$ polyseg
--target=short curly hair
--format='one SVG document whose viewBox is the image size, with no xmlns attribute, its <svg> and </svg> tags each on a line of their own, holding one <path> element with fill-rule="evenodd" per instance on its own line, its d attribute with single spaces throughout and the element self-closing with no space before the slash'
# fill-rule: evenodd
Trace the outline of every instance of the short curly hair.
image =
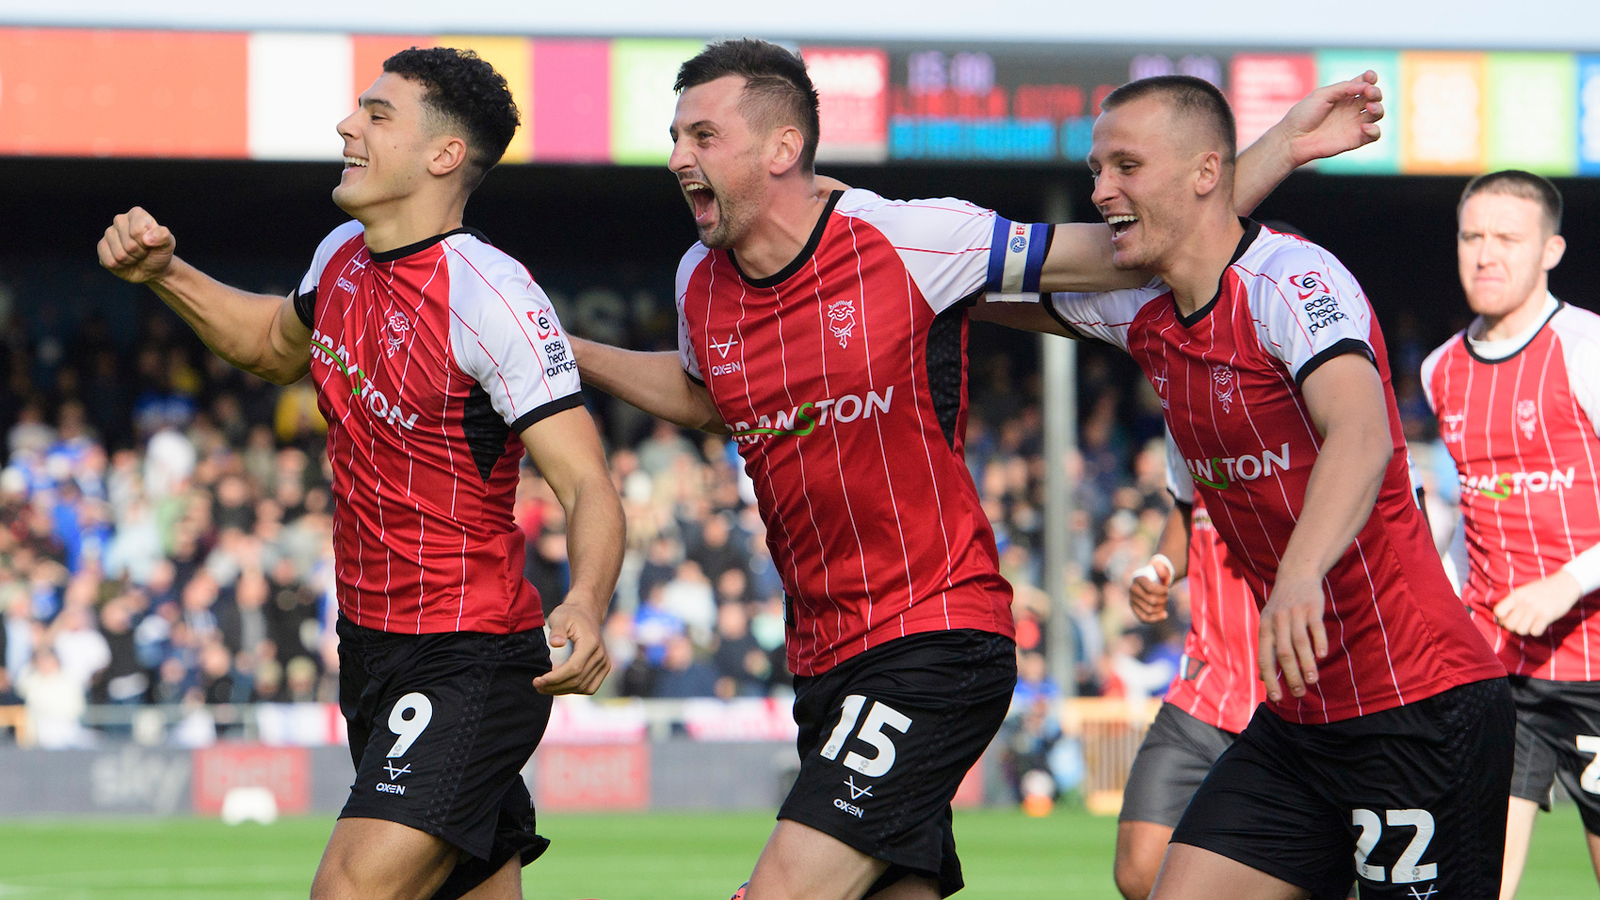
<svg viewBox="0 0 1600 900">
<path fill-rule="evenodd" d="M 468 186 L 474 189 L 487 171 L 499 162 L 520 124 L 520 113 L 505 78 L 473 51 L 442 47 L 420 49 L 414 46 L 388 57 L 383 64 L 383 72 L 395 74 L 420 84 L 424 89 L 423 100 L 428 109 L 448 123 L 444 128 L 460 128 L 468 146 Z"/>
</svg>

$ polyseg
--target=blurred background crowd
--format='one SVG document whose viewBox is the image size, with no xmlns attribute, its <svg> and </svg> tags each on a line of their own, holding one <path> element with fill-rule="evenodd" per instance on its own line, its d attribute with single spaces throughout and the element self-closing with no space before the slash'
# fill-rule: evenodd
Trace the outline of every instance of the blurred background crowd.
<svg viewBox="0 0 1600 900">
<path fill-rule="evenodd" d="M 203 349 L 175 317 L 158 310 L 141 318 L 139 341 L 119 347 L 92 317 L 73 332 L 37 337 L 18 327 L 0 347 L 0 427 L 7 456 L 0 478 L 0 705 L 25 704 L 41 746 L 80 746 L 101 738 L 82 722 L 86 704 L 166 704 L 209 709 L 253 702 L 336 701 L 338 689 L 332 570 L 330 474 L 314 392 L 307 382 L 281 389 L 236 371 Z M 609 462 L 627 515 L 627 559 L 604 634 L 615 669 L 602 694 L 654 698 L 786 696 L 792 688 L 783 653 L 783 591 L 740 459 L 726 438 L 682 431 L 597 395 L 590 404 L 611 442 Z M 1153 627 L 1139 624 L 1129 609 L 1128 576 L 1150 556 L 1170 508 L 1158 398 L 1129 362 L 1088 345 L 1079 352 L 1079 449 L 1063 462 L 1075 487 L 1068 582 L 1077 696 L 1160 697 L 1177 668 L 1189 616 L 1181 584 L 1171 618 Z M 1029 338 L 978 328 L 972 345 L 967 461 L 998 543 L 1002 572 L 1014 587 L 1021 677 L 1007 745 L 1019 771 L 1048 767 L 1066 789 L 1081 768 L 1054 702 L 1064 694 L 1045 664 L 1050 612 L 1041 572 L 1045 472 L 1039 383 Z M 526 574 L 551 608 L 563 596 L 568 577 L 562 509 L 541 478 L 525 464 L 514 515 L 528 542 Z M 1414 374 L 1425 351 L 1402 320 L 1395 338 L 1403 415 L 1425 468 L 1432 464 L 1432 424 Z M 1438 495 L 1435 516 L 1450 517 L 1455 497 Z"/>
</svg>

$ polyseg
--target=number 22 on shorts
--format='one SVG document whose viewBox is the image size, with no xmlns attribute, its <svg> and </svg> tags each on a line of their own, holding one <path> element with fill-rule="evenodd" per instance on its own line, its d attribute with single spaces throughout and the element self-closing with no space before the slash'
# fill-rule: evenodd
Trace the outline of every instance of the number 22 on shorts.
<svg viewBox="0 0 1600 900">
<path fill-rule="evenodd" d="M 430 723 L 432 715 L 432 704 L 427 696 L 418 692 L 412 692 L 401 697 L 395 704 L 387 722 L 389 730 L 397 735 L 398 739 L 387 753 L 388 759 L 403 756 Z M 412 714 L 409 718 L 405 716 L 408 712 Z"/>
<path fill-rule="evenodd" d="M 896 749 L 892 740 L 880 730 L 885 726 L 903 734 L 912 726 L 912 719 L 883 703 L 874 700 L 856 737 L 878 750 L 877 756 L 868 758 L 852 751 L 846 754 L 842 764 L 868 777 L 878 777 L 887 773 L 896 761 Z M 855 725 L 868 698 L 861 695 L 848 695 L 842 704 L 841 718 L 820 753 L 824 759 L 835 760 Z"/>
<path fill-rule="evenodd" d="M 1430 812 L 1420 809 L 1389 809 L 1381 820 L 1378 811 L 1358 808 L 1352 810 L 1352 824 L 1362 830 L 1356 844 L 1355 857 L 1357 873 L 1361 878 L 1378 883 L 1387 881 L 1384 867 L 1368 864 L 1369 855 L 1379 842 L 1384 825 L 1395 826 L 1408 826 L 1415 829 L 1415 834 L 1396 862 L 1392 875 L 1392 883 L 1405 884 L 1434 880 L 1439 876 L 1437 863 L 1420 864 L 1421 858 L 1426 851 L 1435 833 L 1435 822 Z"/>
</svg>

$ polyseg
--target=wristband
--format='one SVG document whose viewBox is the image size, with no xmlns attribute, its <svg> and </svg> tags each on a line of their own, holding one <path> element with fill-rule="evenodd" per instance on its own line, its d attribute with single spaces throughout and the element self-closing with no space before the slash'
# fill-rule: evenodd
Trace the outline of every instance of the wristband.
<svg viewBox="0 0 1600 900">
<path fill-rule="evenodd" d="M 1174 579 L 1176 568 L 1174 564 L 1170 558 L 1163 554 L 1158 552 L 1151 557 L 1149 565 L 1153 568 L 1158 561 L 1165 565 L 1167 574 L 1163 582 L 1165 586 L 1170 587 Z"/>
<path fill-rule="evenodd" d="M 1175 569 L 1170 559 L 1163 554 L 1157 553 L 1152 556 L 1150 562 L 1136 570 L 1130 575 L 1130 581 L 1144 577 L 1162 584 L 1166 587 L 1170 587 Z M 1165 578 L 1156 570 L 1155 563 L 1159 561 L 1165 565 L 1167 574 Z"/>
<path fill-rule="evenodd" d="M 1580 596 L 1589 594 L 1600 588 L 1600 544 L 1583 552 L 1562 567 L 1576 579 L 1580 586 Z"/>
</svg>

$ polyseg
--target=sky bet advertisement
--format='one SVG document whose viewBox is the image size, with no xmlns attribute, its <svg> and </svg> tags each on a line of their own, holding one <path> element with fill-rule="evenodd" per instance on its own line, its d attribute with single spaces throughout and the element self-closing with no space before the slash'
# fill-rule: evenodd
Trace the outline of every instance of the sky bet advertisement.
<svg viewBox="0 0 1600 900">
<path fill-rule="evenodd" d="M 1515 166 L 1554 176 L 1600 175 L 1600 55 L 1563 53 L 1295 49 L 1233 52 L 1212 48 L 937 44 L 817 45 L 789 42 L 805 58 L 821 98 L 821 161 L 867 163 L 1080 164 L 1087 151 L 1093 119 L 1105 94 L 1128 80 L 1171 72 L 1199 76 L 1220 86 L 1234 103 L 1243 147 L 1314 87 L 1374 69 L 1386 96 L 1385 140 L 1320 164 L 1326 173 L 1461 174 Z M 442 44 L 474 49 L 507 77 L 525 119 L 505 162 L 661 165 L 671 149 L 667 133 L 675 101 L 671 87 L 678 65 L 702 47 L 697 40 L 448 35 L 367 35 L 320 32 L 219 32 L 0 27 L 0 155 L 338 160 L 342 148 L 332 127 L 380 72 L 382 59 L 404 47 Z"/>
</svg>

